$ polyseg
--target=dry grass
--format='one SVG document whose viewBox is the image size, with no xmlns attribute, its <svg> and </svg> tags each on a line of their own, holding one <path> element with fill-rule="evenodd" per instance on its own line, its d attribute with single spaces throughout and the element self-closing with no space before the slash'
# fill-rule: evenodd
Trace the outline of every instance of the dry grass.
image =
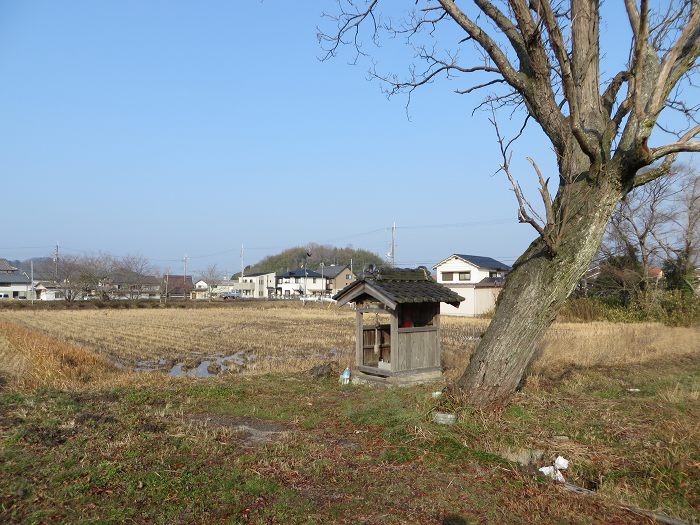
<svg viewBox="0 0 700 525">
<path fill-rule="evenodd" d="M 132 366 L 143 360 L 180 360 L 231 355 L 240 351 L 252 357 L 244 373 L 250 374 L 306 370 L 321 362 L 336 360 L 343 367 L 351 364 L 354 345 L 353 315 L 350 311 L 324 307 L 293 305 L 285 303 L 242 304 L 240 308 L 213 308 L 201 309 L 49 311 L 23 311 L 1 312 L 0 318 L 17 323 L 62 341 L 98 351 L 112 360 L 126 366 Z"/>
<path fill-rule="evenodd" d="M 71 389 L 84 387 L 89 384 L 104 384 L 104 382 L 126 374 L 115 367 L 107 358 L 87 349 L 63 342 L 10 322 L 0 320 L 0 378 L 20 389 L 27 389 L 39 387 L 46 387 L 62 389 Z"/>
<path fill-rule="evenodd" d="M 585 323 L 556 323 L 551 326 L 541 344 L 540 357 L 534 364 L 530 373 L 550 379 L 555 379 L 575 368 L 620 367 L 631 365 L 641 365 L 658 361 L 672 361 L 688 356 L 697 356 L 700 352 L 700 329 L 696 327 L 671 327 L 656 323 L 643 323 L 629 324 L 601 322 Z M 489 320 L 448 318 L 443 321 L 443 338 L 444 360 L 448 375 L 453 377 L 465 367 L 481 333 L 487 328 Z"/>
<path fill-rule="evenodd" d="M 97 351 L 111 361 L 131 366 L 142 360 L 180 360 L 245 353 L 253 357 L 244 374 L 301 371 L 321 362 L 336 360 L 342 367 L 352 364 L 354 356 L 354 314 L 348 309 L 281 303 L 253 303 L 234 308 L 163 310 L 10 311 L 0 313 L 0 319 L 22 325 L 59 341 Z M 670 327 L 654 323 L 622 324 L 597 322 L 588 324 L 572 323 L 554 323 L 541 344 L 541 357 L 533 367 L 532 374 L 550 379 L 560 377 L 571 369 L 639 364 L 660 360 L 672 360 L 688 355 L 697 355 L 700 348 L 700 328 Z M 442 318 L 443 363 L 447 379 L 454 379 L 466 365 L 472 352 L 489 323 L 487 319 Z M 19 357 L 10 357 L 14 369 L 25 366 Z"/>
</svg>

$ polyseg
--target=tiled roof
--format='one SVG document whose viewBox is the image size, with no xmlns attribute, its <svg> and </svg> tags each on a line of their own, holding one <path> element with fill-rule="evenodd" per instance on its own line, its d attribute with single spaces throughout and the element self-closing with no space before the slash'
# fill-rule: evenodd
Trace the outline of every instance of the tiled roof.
<svg viewBox="0 0 700 525">
<path fill-rule="evenodd" d="M 0 283 L 21 284 L 30 284 L 30 280 L 25 274 L 18 272 L 11 273 L 0 273 Z"/>
<path fill-rule="evenodd" d="M 5 259 L 0 259 L 0 272 L 10 272 L 17 271 L 17 268 L 10 265 L 8 261 Z"/>
<path fill-rule="evenodd" d="M 454 254 L 454 255 L 471 263 L 480 268 L 510 271 L 511 267 L 494 259 L 490 257 L 470 255 L 460 254 Z"/>
<path fill-rule="evenodd" d="M 275 272 L 270 271 L 268 272 L 261 272 L 247 273 L 243 273 L 245 274 L 241 277 L 256 277 L 269 274 Z"/>
<path fill-rule="evenodd" d="M 383 268 L 365 272 L 365 278 L 346 287 L 333 298 L 340 301 L 354 295 L 353 299 L 365 294 L 359 292 L 364 289 L 368 295 L 383 297 L 396 304 L 419 303 L 435 303 L 444 302 L 449 304 L 458 305 L 464 298 L 441 284 L 434 282 L 426 268 L 421 267 L 417 269 Z"/>
<path fill-rule="evenodd" d="M 323 271 L 323 275 L 331 279 L 335 278 L 342 272 L 347 268 L 347 265 L 327 265 L 329 266 L 324 266 Z M 319 267 L 319 271 L 321 271 L 320 269 Z"/>
<path fill-rule="evenodd" d="M 303 267 L 295 270 L 276 275 L 279 278 L 292 278 L 301 277 L 316 278 L 320 278 L 321 274 L 312 270 L 304 270 Z"/>
<path fill-rule="evenodd" d="M 168 285 L 168 293 L 172 295 L 178 295 L 193 290 L 194 286 L 192 280 L 192 276 L 188 275 L 188 276 L 169 274 L 165 279 Z"/>
<path fill-rule="evenodd" d="M 475 284 L 475 288 L 484 288 L 503 287 L 505 284 L 505 277 L 486 277 L 479 282 Z"/>
</svg>

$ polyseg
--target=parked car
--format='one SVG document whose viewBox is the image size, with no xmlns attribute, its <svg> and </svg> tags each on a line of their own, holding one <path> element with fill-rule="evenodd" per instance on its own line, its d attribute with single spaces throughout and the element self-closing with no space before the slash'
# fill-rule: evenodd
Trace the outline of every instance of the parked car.
<svg viewBox="0 0 700 525">
<path fill-rule="evenodd" d="M 232 291 L 230 292 L 225 292 L 221 294 L 221 297 L 225 300 L 232 300 L 239 299 L 241 296 L 240 291 Z"/>
</svg>

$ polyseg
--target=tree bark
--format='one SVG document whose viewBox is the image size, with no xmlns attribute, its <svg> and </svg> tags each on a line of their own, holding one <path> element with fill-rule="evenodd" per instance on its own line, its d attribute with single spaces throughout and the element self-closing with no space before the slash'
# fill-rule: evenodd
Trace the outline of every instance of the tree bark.
<svg viewBox="0 0 700 525">
<path fill-rule="evenodd" d="M 518 387 L 528 366 L 536 355 L 542 337 L 555 318 L 561 307 L 587 269 L 599 247 L 607 224 L 622 194 L 620 184 L 622 168 L 618 166 L 608 166 L 596 176 L 578 169 L 574 178 L 571 172 L 562 174 L 562 180 L 576 181 L 561 187 L 555 200 L 555 208 L 567 207 L 577 212 L 561 225 L 558 251 L 552 256 L 541 237 L 535 240 L 517 261 L 507 277 L 505 286 L 501 293 L 495 315 L 457 385 L 468 395 L 469 403 L 478 406 L 495 406 L 503 404 Z M 568 170 L 563 163 L 559 169 Z"/>
</svg>

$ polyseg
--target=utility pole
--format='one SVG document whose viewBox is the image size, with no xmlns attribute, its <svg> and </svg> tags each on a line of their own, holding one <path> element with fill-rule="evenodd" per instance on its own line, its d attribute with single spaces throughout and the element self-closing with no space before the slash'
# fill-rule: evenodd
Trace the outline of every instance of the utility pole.
<svg viewBox="0 0 700 525">
<path fill-rule="evenodd" d="M 353 273 L 354 275 L 353 268 L 353 260 L 351 257 L 350 262 L 350 269 L 351 273 Z"/>
<path fill-rule="evenodd" d="M 391 266 L 395 268 L 395 243 L 396 229 L 396 225 L 395 220 L 392 226 L 391 252 Z"/>
<path fill-rule="evenodd" d="M 168 292 L 169 274 L 169 269 L 166 269 L 165 289 L 165 299 L 164 303 L 167 305 Z"/>
<path fill-rule="evenodd" d="M 30 263 L 30 275 L 31 297 L 31 304 L 34 304 L 35 295 L 36 295 L 34 284 L 33 260 L 31 260 Z"/>
<path fill-rule="evenodd" d="M 242 242 L 241 246 L 240 257 L 240 263 L 241 271 L 240 276 L 243 277 L 244 275 L 244 246 Z"/>
<path fill-rule="evenodd" d="M 55 265 L 55 282 L 58 282 L 58 271 L 59 251 L 59 244 L 57 240 L 55 247 L 53 261 Z"/>
<path fill-rule="evenodd" d="M 186 281 L 187 273 L 187 269 L 188 257 L 185 253 L 185 255 L 183 259 L 184 265 L 183 286 L 183 292 L 185 300 L 187 300 L 188 299 L 187 294 Z"/>
<path fill-rule="evenodd" d="M 321 261 L 320 265 L 321 271 L 321 287 L 322 285 L 321 297 L 323 298 L 325 294 L 326 288 L 326 286 L 324 282 L 324 271 L 325 263 Z"/>
</svg>

